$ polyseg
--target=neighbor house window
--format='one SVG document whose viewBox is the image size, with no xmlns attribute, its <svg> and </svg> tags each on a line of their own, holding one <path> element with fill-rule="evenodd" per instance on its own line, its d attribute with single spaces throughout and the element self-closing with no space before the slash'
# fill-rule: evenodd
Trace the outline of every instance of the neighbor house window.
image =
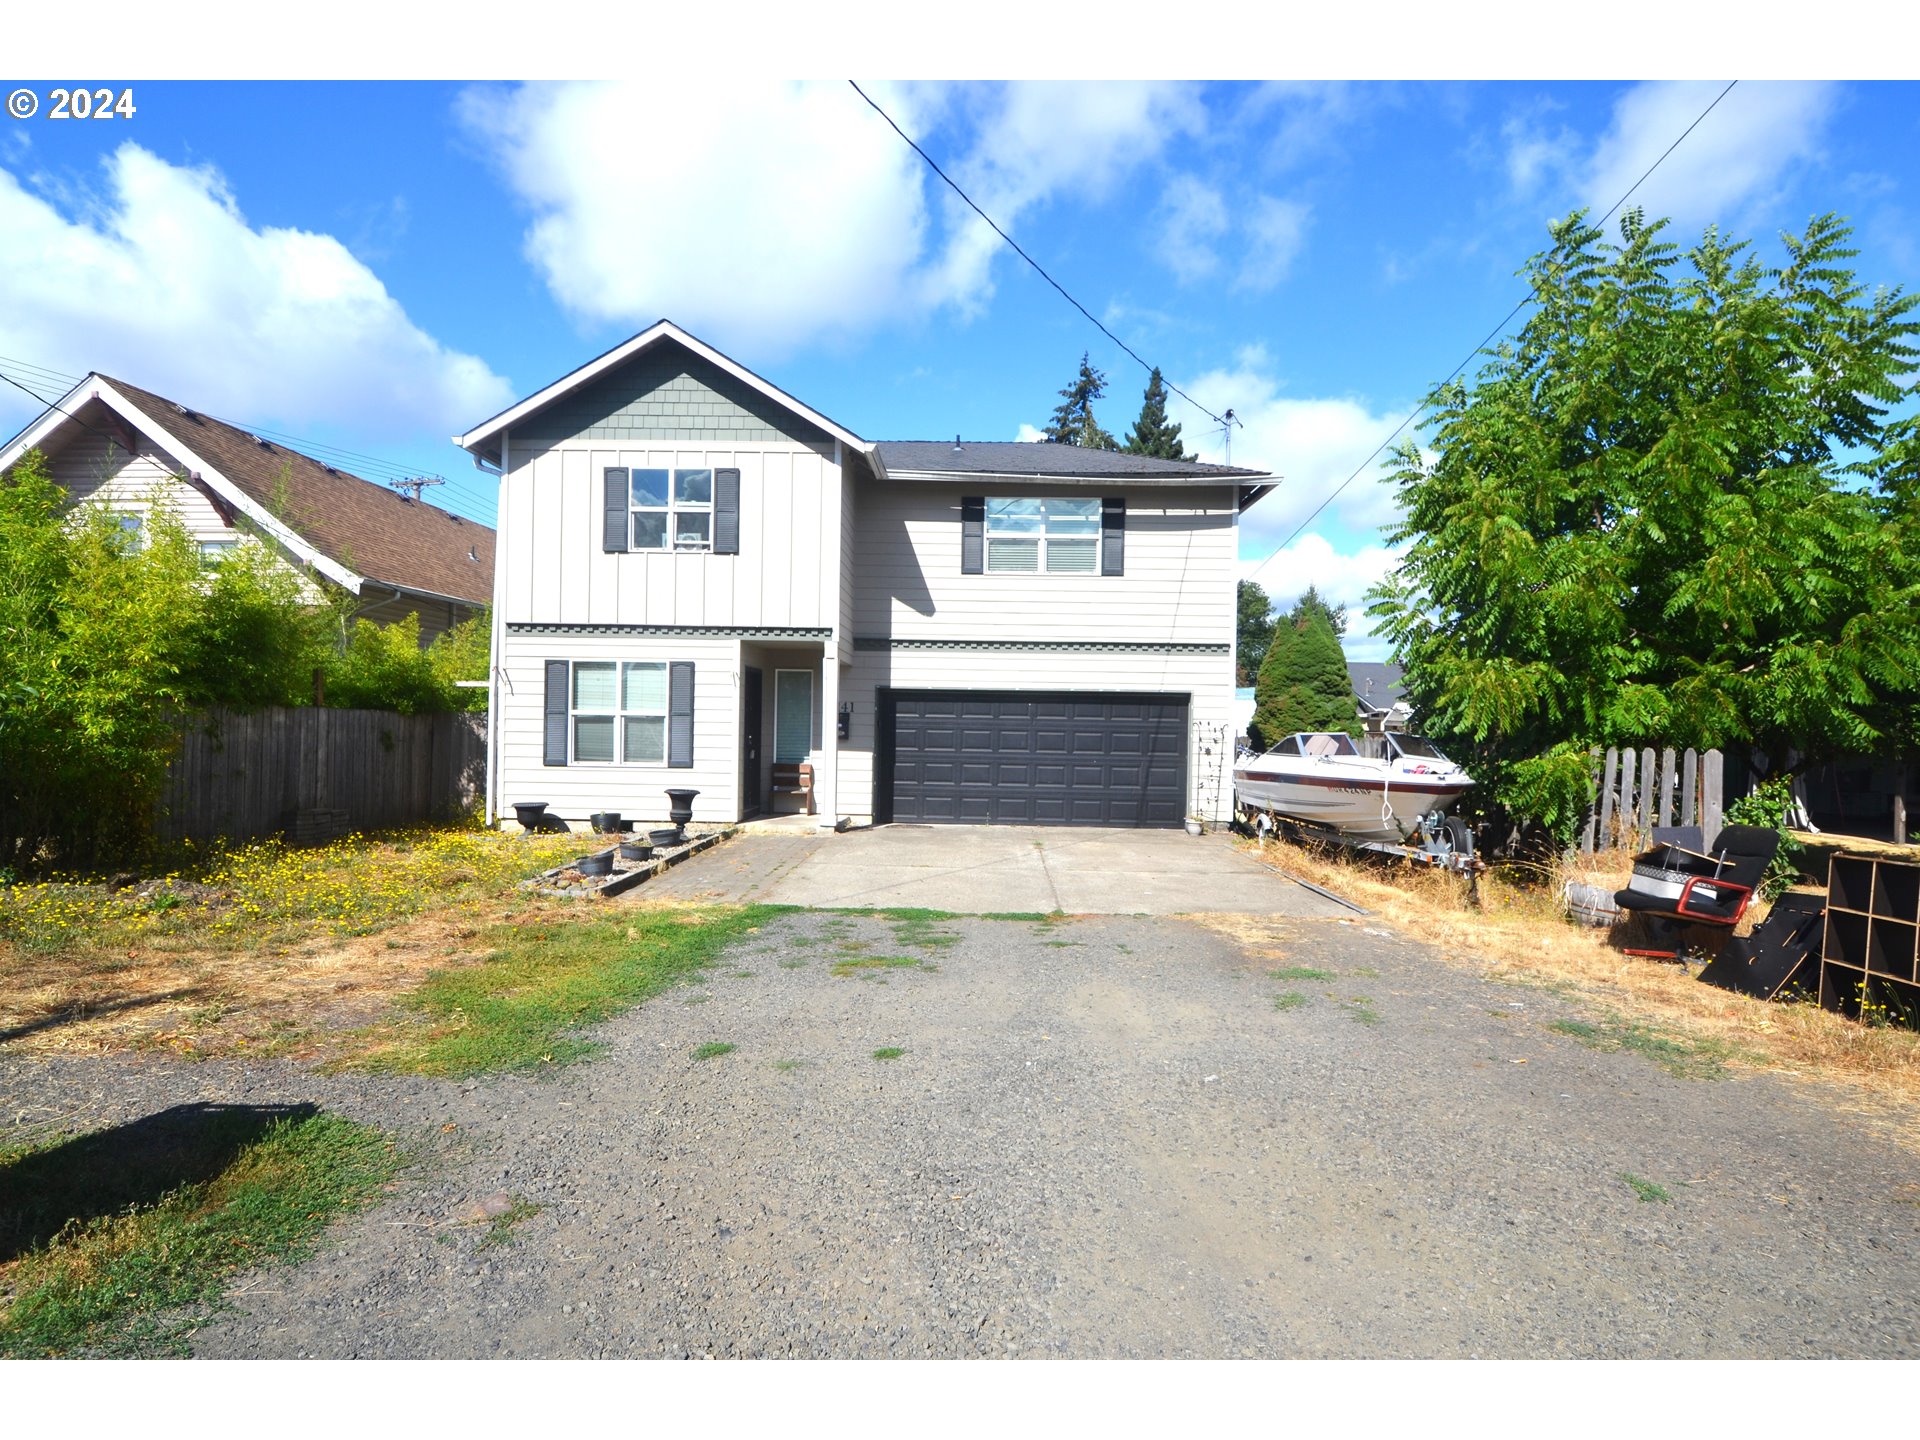
<svg viewBox="0 0 1920 1440">
<path fill-rule="evenodd" d="M 712 546 L 713 473 L 712 469 L 641 469 L 631 469 L 632 550 L 710 550 Z"/>
<path fill-rule="evenodd" d="M 210 568 L 218 565 L 236 550 L 237 540 L 203 540 L 198 543 L 198 554 L 202 566 Z"/>
<path fill-rule="evenodd" d="M 575 662 L 572 668 L 573 763 L 665 764 L 666 757 L 666 721 L 668 705 L 667 664 L 644 662 Z"/>
<path fill-rule="evenodd" d="M 144 517 L 138 513 L 116 512 L 112 516 L 116 532 L 117 543 L 122 550 L 130 552 L 140 550 L 144 541 Z"/>
<path fill-rule="evenodd" d="M 1101 500 L 1054 498 L 988 498 L 985 502 L 986 570 L 990 572 L 1095 574 L 1099 572 L 1098 553 L 1102 521 Z"/>
</svg>

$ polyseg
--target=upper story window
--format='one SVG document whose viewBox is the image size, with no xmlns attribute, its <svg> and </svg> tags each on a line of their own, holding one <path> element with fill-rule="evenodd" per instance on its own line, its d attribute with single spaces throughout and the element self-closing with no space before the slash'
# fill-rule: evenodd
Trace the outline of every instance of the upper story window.
<svg viewBox="0 0 1920 1440">
<path fill-rule="evenodd" d="M 668 704 L 667 664 L 663 663 L 574 662 L 572 672 L 573 763 L 665 764 L 666 758 L 666 731 Z"/>
<path fill-rule="evenodd" d="M 145 534 L 145 521 L 141 514 L 116 511 L 113 515 L 115 544 L 124 552 L 131 553 L 139 550 L 144 546 Z"/>
<path fill-rule="evenodd" d="M 1098 550 L 1102 526 L 1101 499 L 1035 498 L 987 498 L 985 502 L 986 567 L 987 572 L 1097 574 L 1100 568 Z"/>
<path fill-rule="evenodd" d="M 710 469 L 634 469 L 630 471 L 631 549 L 635 551 L 670 550 L 710 551 L 712 544 L 714 472 Z"/>
</svg>

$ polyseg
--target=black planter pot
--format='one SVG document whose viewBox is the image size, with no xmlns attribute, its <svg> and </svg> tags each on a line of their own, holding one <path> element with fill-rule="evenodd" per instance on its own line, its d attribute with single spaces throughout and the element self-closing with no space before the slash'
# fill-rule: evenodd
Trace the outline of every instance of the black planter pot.
<svg viewBox="0 0 1920 1440">
<path fill-rule="evenodd" d="M 521 802 L 512 804 L 516 820 L 524 830 L 533 831 L 540 828 L 549 802 Z"/>
<path fill-rule="evenodd" d="M 649 840 L 654 846 L 670 846 L 678 843 L 682 837 L 681 832 L 677 827 L 665 827 L 651 830 L 647 833 Z"/>
<path fill-rule="evenodd" d="M 611 874 L 613 866 L 613 854 L 611 850 L 582 857 L 573 867 L 584 876 L 603 876 Z"/>
<path fill-rule="evenodd" d="M 693 800 L 700 793 L 698 789 L 684 788 L 668 788 L 665 792 L 670 801 L 669 818 L 675 825 L 678 839 L 685 840 L 685 825 L 692 819 Z"/>
<path fill-rule="evenodd" d="M 623 842 L 619 847 L 620 858 L 631 861 L 645 861 L 651 858 L 653 845 L 647 842 Z"/>
<path fill-rule="evenodd" d="M 619 833 L 621 829 L 621 816 L 619 812 L 598 812 L 590 815 L 590 824 L 596 833 Z"/>
</svg>

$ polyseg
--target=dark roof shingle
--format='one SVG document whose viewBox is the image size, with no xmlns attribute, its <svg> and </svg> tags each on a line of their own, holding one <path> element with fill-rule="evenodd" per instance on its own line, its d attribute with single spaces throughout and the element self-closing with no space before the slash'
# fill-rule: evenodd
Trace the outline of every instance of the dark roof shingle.
<svg viewBox="0 0 1920 1440">
<path fill-rule="evenodd" d="M 1049 442 L 880 441 L 875 449 L 886 471 L 965 475 L 1032 476 L 1037 478 L 1134 479 L 1211 483 L 1270 480 L 1270 472 L 1194 462 L 1181 462 Z"/>
<path fill-rule="evenodd" d="M 325 555 L 370 580 L 480 605 L 491 602 L 496 531 L 316 460 L 278 443 L 265 443 L 245 431 L 117 379 L 102 375 L 123 397 L 255 501 L 274 510 L 283 521 Z"/>
</svg>

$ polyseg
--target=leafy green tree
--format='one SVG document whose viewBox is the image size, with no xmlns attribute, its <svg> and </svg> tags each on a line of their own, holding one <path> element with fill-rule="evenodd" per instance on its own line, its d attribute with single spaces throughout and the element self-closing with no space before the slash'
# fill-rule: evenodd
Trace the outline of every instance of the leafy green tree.
<svg viewBox="0 0 1920 1440">
<path fill-rule="evenodd" d="M 1167 393 L 1159 367 L 1153 367 L 1143 401 L 1141 411 L 1123 448 L 1127 453 L 1175 461 L 1189 462 L 1198 458 L 1185 452 L 1180 441 L 1181 425 L 1167 421 L 1166 404 Z"/>
<path fill-rule="evenodd" d="M 444 709 L 484 712 L 488 704 L 488 692 L 481 688 L 461 688 L 456 681 L 485 681 L 488 677 L 491 636 L 490 612 L 484 609 L 434 638 L 427 650 L 429 666 L 440 691 Z"/>
<path fill-rule="evenodd" d="M 1118 447 L 1112 436 L 1098 425 L 1092 409 L 1093 402 L 1105 394 L 1106 382 L 1103 372 L 1091 366 L 1089 353 L 1083 352 L 1078 375 L 1074 382 L 1059 392 L 1063 401 L 1056 409 L 1045 433 L 1047 441 L 1112 451 Z"/>
<path fill-rule="evenodd" d="M 1639 211 L 1626 213 L 1615 245 L 1579 213 L 1551 227 L 1552 246 L 1525 267 L 1534 312 L 1517 338 L 1493 351 L 1472 384 L 1450 383 L 1431 396 L 1430 465 L 1410 443 L 1390 460 L 1399 489 L 1401 566 L 1371 597 L 1428 731 L 1466 757 L 1499 802 L 1568 835 L 1586 803 L 1590 744 L 1756 745 L 1777 761 L 1792 749 L 1810 758 L 1899 740 L 1920 688 L 1920 561 L 1910 511 L 1920 452 L 1913 422 L 1886 418 L 1916 396 L 1914 297 L 1881 289 L 1870 296 L 1848 268 L 1847 227 L 1831 214 L 1784 238 L 1789 263 L 1769 270 L 1711 229 L 1684 257 Z"/>
<path fill-rule="evenodd" d="M 143 842 L 174 738 L 173 719 L 189 698 L 186 673 L 190 631 L 202 607 L 197 546 L 163 506 L 149 510 L 139 539 L 131 545 L 115 514 L 90 503 L 70 513 L 65 492 L 47 476 L 36 452 L 0 481 L 0 663 L 0 869 L 24 873 L 59 863 L 111 858 Z"/>
<path fill-rule="evenodd" d="M 1237 591 L 1236 684 L 1242 687 L 1253 686 L 1274 633 L 1275 624 L 1272 614 L 1272 600 L 1265 590 L 1254 581 L 1240 580 Z"/>
<path fill-rule="evenodd" d="M 1315 611 L 1299 623 L 1284 623 L 1276 627 L 1256 682 L 1256 707 L 1249 736 L 1256 748 L 1266 749 L 1293 732 L 1310 731 L 1359 733 L 1356 704 L 1341 642 L 1323 613 Z"/>
<path fill-rule="evenodd" d="M 325 666 L 337 624 L 323 592 L 307 584 L 265 545 L 243 540 L 207 575 L 193 622 L 187 628 L 182 664 L 182 689 L 192 703 L 244 710 L 311 703 L 313 670 Z"/>
<path fill-rule="evenodd" d="M 455 681 L 486 679 L 491 628 L 484 612 L 437 636 L 428 648 L 420 646 L 420 624 L 417 612 L 384 627 L 364 619 L 353 621 L 345 646 L 329 660 L 326 672 L 326 703 L 343 708 L 385 709 L 407 714 L 486 709 L 486 691 L 461 689 Z"/>
</svg>

